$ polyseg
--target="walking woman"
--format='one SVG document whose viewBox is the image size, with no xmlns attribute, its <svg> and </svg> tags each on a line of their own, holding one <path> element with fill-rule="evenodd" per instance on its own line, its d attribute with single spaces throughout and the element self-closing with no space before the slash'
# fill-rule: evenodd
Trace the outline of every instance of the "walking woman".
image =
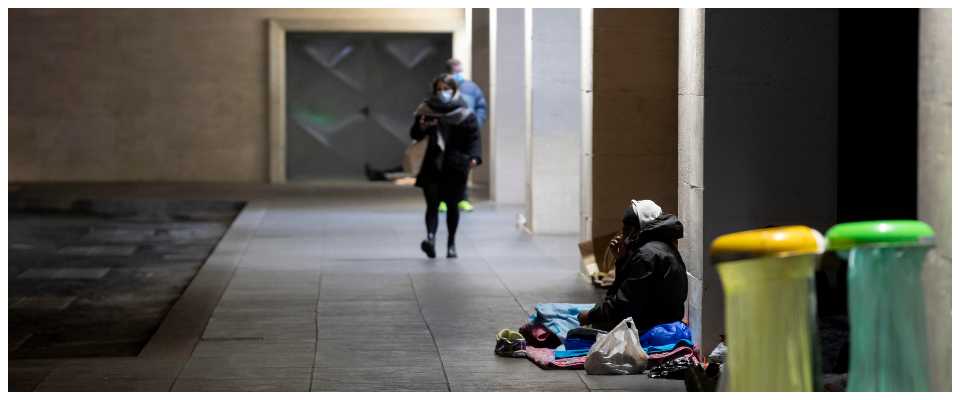
<svg viewBox="0 0 960 400">
<path fill-rule="evenodd" d="M 430 140 L 415 184 L 423 190 L 426 202 L 426 212 L 425 219 L 427 230 L 427 237 L 421 244 L 422 251 L 430 258 L 436 257 L 435 240 L 438 223 L 438 208 L 441 200 L 450 205 L 456 205 L 463 199 L 469 171 L 481 163 L 481 145 L 476 118 L 460 95 L 457 83 L 451 74 L 443 74 L 432 81 L 432 95 L 418 106 L 410 133 L 413 140 Z M 455 239 L 460 213 L 457 206 L 448 207 L 446 223 L 448 233 L 447 248 L 447 258 L 457 258 Z"/>
</svg>

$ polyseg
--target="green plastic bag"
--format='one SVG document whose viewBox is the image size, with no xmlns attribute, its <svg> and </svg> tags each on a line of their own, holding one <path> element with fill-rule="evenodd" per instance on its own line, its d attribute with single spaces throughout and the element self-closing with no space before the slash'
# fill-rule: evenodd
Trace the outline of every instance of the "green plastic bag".
<svg viewBox="0 0 960 400">
<path fill-rule="evenodd" d="M 914 246 L 856 247 L 850 251 L 848 269 L 851 348 L 848 391 L 929 391 L 925 310 L 921 277 L 924 258 L 930 247 L 921 245 Z"/>
</svg>

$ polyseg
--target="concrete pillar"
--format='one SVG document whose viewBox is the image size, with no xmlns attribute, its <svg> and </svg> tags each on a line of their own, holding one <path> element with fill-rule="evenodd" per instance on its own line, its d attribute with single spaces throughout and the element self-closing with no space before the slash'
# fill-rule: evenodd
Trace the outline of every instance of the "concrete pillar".
<svg viewBox="0 0 960 400">
<path fill-rule="evenodd" d="M 595 236 L 603 235 L 620 229 L 624 209 L 631 199 L 652 199 L 667 212 L 677 214 L 677 101 L 678 13 L 676 9 L 594 9 L 594 32 L 592 154 L 592 231 Z"/>
<path fill-rule="evenodd" d="M 521 205 L 526 199 L 527 159 L 528 154 L 526 133 L 527 127 L 526 86 L 525 68 L 526 50 L 524 9 L 494 9 L 490 20 L 491 44 L 490 54 L 491 60 L 490 83 L 491 89 L 489 95 L 490 119 L 487 124 L 490 128 L 490 141 L 486 144 L 490 150 L 489 163 L 491 170 L 490 182 L 491 188 L 491 198 L 498 204 Z"/>
<path fill-rule="evenodd" d="M 491 73 L 490 52 L 490 8 L 472 8 L 471 13 L 471 42 L 472 40 L 470 79 L 477 84 L 488 98 L 488 114 L 489 113 L 490 77 Z M 489 190 L 490 174 L 490 163 L 485 162 L 475 169 L 471 174 L 471 182 Z M 481 131 L 481 137 L 483 145 L 483 160 L 490 160 L 490 127 L 489 118 Z"/>
<path fill-rule="evenodd" d="M 701 343 L 701 320 L 703 281 L 703 128 L 704 92 L 704 9 L 689 8 L 679 10 L 678 118 L 678 180 L 677 185 L 678 215 L 684 226 L 684 238 L 679 241 L 679 249 L 687 268 L 689 285 L 687 307 L 688 316 L 695 343 Z"/>
<path fill-rule="evenodd" d="M 526 63 L 528 114 L 528 183 L 526 201 L 527 228 L 536 233 L 560 234 L 579 232 L 580 203 L 581 115 L 581 58 L 580 9 L 526 9 L 525 27 L 530 51 L 527 55 Z"/>
<path fill-rule="evenodd" d="M 924 280 L 926 297 L 932 386 L 934 390 L 951 391 L 952 275 L 952 241 L 951 174 L 952 154 L 951 150 L 952 96 L 951 83 L 952 49 L 951 35 L 952 13 L 950 9 L 921 9 L 920 14 L 918 88 L 918 217 L 932 226 L 936 233 L 936 248 L 929 254 L 924 272 Z"/>
<path fill-rule="evenodd" d="M 707 248 L 713 239 L 724 233 L 767 226 L 801 224 L 823 231 L 836 223 L 837 185 L 837 120 L 838 11 L 834 9 L 785 10 L 781 9 L 706 9 L 704 16 L 704 35 L 703 194 L 703 247 Z M 704 254 L 702 328 L 703 349 L 710 352 L 724 329 L 724 308 L 722 287 L 716 269 Z"/>
<path fill-rule="evenodd" d="M 581 25 L 580 29 L 581 37 L 581 106 L 580 187 L 580 241 L 591 240 L 593 236 L 592 226 L 593 216 L 593 120 L 593 107 L 594 103 L 593 94 L 594 42 L 594 10 L 590 8 L 583 8 L 580 15 Z"/>
</svg>

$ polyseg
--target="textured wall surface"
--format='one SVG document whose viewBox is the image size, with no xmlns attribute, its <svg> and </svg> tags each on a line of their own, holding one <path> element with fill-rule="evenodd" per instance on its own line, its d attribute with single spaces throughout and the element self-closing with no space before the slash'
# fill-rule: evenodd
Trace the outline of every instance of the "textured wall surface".
<svg viewBox="0 0 960 400">
<path fill-rule="evenodd" d="M 694 336 L 695 343 L 701 343 L 702 292 L 703 286 L 703 113 L 704 63 L 704 10 L 691 8 L 679 10 L 678 118 L 678 180 L 677 185 L 678 215 L 684 226 L 684 238 L 679 241 L 679 249 L 687 267 L 689 287 L 688 292 L 688 316 Z"/>
<path fill-rule="evenodd" d="M 593 117 L 593 192 L 592 233 L 596 236 L 619 230 L 624 209 L 631 199 L 652 199 L 668 213 L 677 213 L 677 143 L 678 11 L 674 9 L 595 9 L 594 14 Z"/>
<path fill-rule="evenodd" d="M 952 155 L 951 149 L 952 97 L 952 58 L 951 35 L 952 11 L 948 9 L 922 9 L 920 13 L 920 29 L 918 107 L 918 212 L 919 219 L 931 225 L 936 233 L 936 248 L 928 256 L 924 273 L 928 319 L 931 370 L 934 390 L 951 391 L 952 313 L 952 234 L 951 179 Z"/>
<path fill-rule="evenodd" d="M 578 233 L 580 213 L 580 144 L 581 140 L 580 45 L 580 9 L 533 9 L 527 22 L 531 23 L 530 71 L 529 150 L 530 197 L 528 201 L 528 221 L 531 230 L 537 233 Z"/>
<path fill-rule="evenodd" d="M 422 20 L 463 18 L 463 9 L 399 10 L 196 9 L 192 10 L 107 9 L 103 10 L 11 10 L 9 17 L 9 180 L 19 181 L 266 181 L 268 173 L 267 96 L 267 20 L 271 18 L 304 19 L 411 19 Z"/>
<path fill-rule="evenodd" d="M 703 155 L 703 248 L 707 249 L 714 238 L 725 233 L 768 226 L 802 224 L 823 231 L 836 222 L 837 70 L 837 10 L 755 10 L 707 9 L 705 15 Z M 705 254 L 703 272 L 703 343 L 708 352 L 717 343 L 723 330 L 723 295 L 718 273 Z"/>
<path fill-rule="evenodd" d="M 524 9 L 501 8 L 496 10 L 495 42 L 494 47 L 491 99 L 491 120 L 489 124 L 492 133 L 490 147 L 494 161 L 492 163 L 491 196 L 499 204 L 524 204 L 526 194 L 527 164 L 528 151 L 526 142 L 527 116 L 525 96 L 526 89 L 525 70 Z"/>
</svg>

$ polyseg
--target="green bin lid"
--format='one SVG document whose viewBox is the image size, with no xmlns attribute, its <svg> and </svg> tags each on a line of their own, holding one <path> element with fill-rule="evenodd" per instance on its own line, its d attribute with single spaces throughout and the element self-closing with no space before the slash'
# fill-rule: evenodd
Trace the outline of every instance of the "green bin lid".
<svg viewBox="0 0 960 400">
<path fill-rule="evenodd" d="M 835 225 L 827 231 L 828 250 L 838 251 L 847 250 L 853 247 L 875 244 L 925 244 L 932 243 L 934 232 L 930 226 L 923 222 L 914 220 L 883 220 L 879 221 L 868 221 L 845 223 Z"/>
</svg>

